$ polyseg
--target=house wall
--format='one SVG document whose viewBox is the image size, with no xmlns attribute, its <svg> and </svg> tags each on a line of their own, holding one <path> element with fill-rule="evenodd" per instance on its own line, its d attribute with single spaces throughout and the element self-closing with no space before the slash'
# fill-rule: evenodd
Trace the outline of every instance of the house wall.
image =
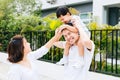
<svg viewBox="0 0 120 80">
<path fill-rule="evenodd" d="M 82 3 L 76 4 L 71 4 L 65 6 L 76 8 L 74 9 L 76 9 L 81 13 L 88 12 L 92 12 L 93 9 L 92 4 L 93 6 L 92 2 L 87 2 L 89 3 L 86 3 L 82 4 L 84 3 L 80 4 Z M 57 8 L 58 7 L 53 7 L 55 8 L 47 9 L 42 10 L 42 15 L 43 17 L 51 13 L 55 13 Z"/>
<path fill-rule="evenodd" d="M 54 8 L 59 6 L 66 5 L 80 4 L 87 3 L 88 2 L 92 2 L 92 0 L 61 0 L 63 1 L 59 0 L 55 0 L 57 1 L 53 4 L 47 3 L 48 0 L 40 0 L 42 3 L 42 10 Z M 49 0 L 49 1 L 50 1 L 51 0 Z"/>
<path fill-rule="evenodd" d="M 108 13 L 108 9 L 111 7 L 120 7 L 120 0 L 93 0 L 93 16 L 96 17 L 97 22 L 100 24 L 104 24 L 108 23 L 108 16 L 109 18 Z"/>
<path fill-rule="evenodd" d="M 56 8 L 60 6 L 65 5 L 69 7 L 72 7 L 78 10 L 79 12 L 80 10 L 80 13 L 88 12 L 92 12 L 93 14 L 94 20 L 98 22 L 100 24 L 106 24 L 106 23 L 108 24 L 112 21 L 108 18 L 110 18 L 110 14 L 113 14 L 109 12 L 110 8 L 113 7 L 111 8 L 115 7 L 120 8 L 120 0 L 66 0 L 62 1 L 60 0 L 56 0 L 56 3 L 51 5 L 52 4 L 46 3 L 46 0 L 40 0 L 43 1 L 42 11 L 42 15 L 43 17 L 51 13 L 52 13 L 56 12 Z M 113 24 L 117 23 L 115 22 L 111 23 Z M 113 15 L 112 17 L 114 17 Z M 116 19 L 115 17 L 114 19 Z"/>
</svg>

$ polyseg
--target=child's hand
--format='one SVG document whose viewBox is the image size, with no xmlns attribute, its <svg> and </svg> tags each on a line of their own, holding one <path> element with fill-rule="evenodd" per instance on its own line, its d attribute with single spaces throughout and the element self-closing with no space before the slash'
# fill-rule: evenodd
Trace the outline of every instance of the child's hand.
<svg viewBox="0 0 120 80">
<path fill-rule="evenodd" d="M 59 32 L 59 28 L 58 27 L 55 31 L 55 35 L 56 34 Z"/>
<path fill-rule="evenodd" d="M 64 24 L 60 26 L 61 31 L 66 28 L 66 25 Z"/>
<path fill-rule="evenodd" d="M 62 33 L 62 30 L 66 28 L 64 27 L 66 26 L 62 25 L 60 27 L 55 30 L 55 34 L 58 33 Z"/>
</svg>

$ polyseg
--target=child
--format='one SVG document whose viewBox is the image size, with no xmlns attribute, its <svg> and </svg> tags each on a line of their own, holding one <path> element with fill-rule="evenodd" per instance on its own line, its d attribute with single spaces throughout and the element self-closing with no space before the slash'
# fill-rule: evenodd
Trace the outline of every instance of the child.
<svg viewBox="0 0 120 80">
<path fill-rule="evenodd" d="M 77 28 L 77 29 L 72 28 L 71 30 L 74 32 L 75 32 L 79 31 L 80 33 L 80 28 L 84 28 L 83 29 L 89 37 L 90 39 L 90 33 L 86 26 L 85 25 L 81 20 L 79 16 L 73 15 L 72 16 L 69 10 L 66 6 L 61 6 L 63 7 L 59 7 L 56 11 L 56 14 L 57 18 L 61 20 L 64 24 L 71 23 L 72 23 L 73 26 Z M 69 28 L 70 28 L 70 27 L 69 26 Z"/>
<path fill-rule="evenodd" d="M 76 32 L 81 35 L 82 34 L 84 33 L 84 35 L 86 35 L 86 33 L 88 34 L 87 37 L 88 35 L 90 39 L 90 33 L 83 23 L 79 17 L 80 16 L 71 15 L 71 14 L 68 8 L 63 6 L 64 7 L 59 7 L 56 12 L 57 18 L 59 18 L 64 24 L 65 22 L 65 24 L 61 26 L 61 29 L 67 28 L 69 30 L 73 32 Z M 84 53 L 84 48 L 81 40 L 80 40 L 77 45 L 79 49 L 78 48 L 79 52 L 79 56 L 82 56 L 82 58 L 80 58 L 80 60 L 77 65 L 76 63 L 77 66 L 79 63 L 82 65 L 84 64 L 84 59 L 83 61 Z M 66 46 L 65 46 L 63 58 L 56 64 L 62 65 L 60 64 L 67 64 L 68 60 L 67 62 L 68 58 L 69 52 L 68 53 L 69 49 L 69 48 L 66 49 L 67 46 L 68 48 L 68 44 L 66 41 Z M 87 32 L 85 33 L 83 32 Z M 66 25 L 67 24 L 69 25 Z M 70 45 L 69 46 L 70 48 Z"/>
</svg>

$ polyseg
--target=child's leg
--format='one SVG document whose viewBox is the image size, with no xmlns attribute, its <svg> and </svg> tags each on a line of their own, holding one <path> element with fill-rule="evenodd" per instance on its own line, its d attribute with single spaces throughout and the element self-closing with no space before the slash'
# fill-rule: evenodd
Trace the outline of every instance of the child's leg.
<svg viewBox="0 0 120 80">
<path fill-rule="evenodd" d="M 58 62 L 56 63 L 59 65 L 67 64 L 68 62 L 68 58 L 70 45 L 66 42 L 66 44 L 64 50 L 63 58 Z"/>
<path fill-rule="evenodd" d="M 78 45 L 79 56 L 84 56 L 84 47 L 81 41 L 79 41 L 77 45 Z"/>
</svg>

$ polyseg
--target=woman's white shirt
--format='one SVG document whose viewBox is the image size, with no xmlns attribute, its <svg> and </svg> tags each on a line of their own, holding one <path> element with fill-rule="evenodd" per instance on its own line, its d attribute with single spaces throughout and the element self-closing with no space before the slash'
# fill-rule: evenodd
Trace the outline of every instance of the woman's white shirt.
<svg viewBox="0 0 120 80">
<path fill-rule="evenodd" d="M 38 72 L 37 67 L 35 63 L 36 59 L 40 58 L 41 57 L 47 53 L 49 49 L 44 46 L 42 46 L 42 47 L 38 49 L 35 51 L 30 52 L 28 55 L 28 59 L 30 60 L 31 68 L 32 69 L 23 66 L 19 64 L 15 63 L 11 64 L 11 67 L 9 71 L 7 77 L 8 75 L 8 80 L 42 80 L 40 78 L 40 74 Z"/>
</svg>

